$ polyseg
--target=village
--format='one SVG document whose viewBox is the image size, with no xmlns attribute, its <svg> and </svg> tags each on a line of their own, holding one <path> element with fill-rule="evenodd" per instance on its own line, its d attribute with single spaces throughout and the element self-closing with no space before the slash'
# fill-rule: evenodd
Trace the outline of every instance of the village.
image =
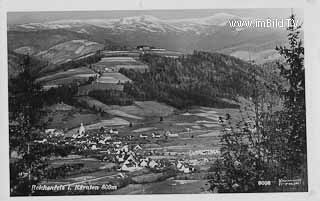
<svg viewBox="0 0 320 201">
<path fill-rule="evenodd" d="M 147 168 L 157 171 L 162 171 L 169 167 L 174 167 L 179 172 L 187 174 L 197 171 L 195 167 L 209 162 L 210 159 L 204 156 L 210 155 L 219 156 L 219 150 L 202 150 L 190 151 L 185 153 L 173 152 L 169 152 L 158 149 L 145 148 L 146 143 L 154 143 L 166 139 L 177 138 L 180 134 L 168 131 L 162 132 L 143 133 L 139 135 L 123 135 L 115 128 L 107 129 L 103 127 L 97 130 L 86 130 L 85 126 L 81 124 L 77 133 L 75 133 L 70 137 L 65 137 L 63 131 L 54 129 L 46 129 L 44 140 L 36 140 L 35 143 L 50 144 L 65 144 L 77 147 L 79 153 L 88 152 L 91 156 L 96 155 L 101 161 L 105 161 L 114 163 L 117 171 L 122 172 L 132 172 Z M 191 159 L 193 156 L 203 156 L 202 158 Z"/>
</svg>

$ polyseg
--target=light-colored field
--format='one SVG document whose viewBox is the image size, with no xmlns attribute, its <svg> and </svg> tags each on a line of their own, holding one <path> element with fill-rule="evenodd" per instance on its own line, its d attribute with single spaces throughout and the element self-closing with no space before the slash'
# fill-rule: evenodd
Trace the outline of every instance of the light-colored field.
<svg viewBox="0 0 320 201">
<path fill-rule="evenodd" d="M 89 106 L 91 108 L 95 107 L 96 108 L 100 109 L 107 113 L 111 115 L 127 118 L 136 119 L 143 119 L 143 117 L 154 117 L 165 116 L 169 115 L 173 113 L 175 109 L 174 108 L 162 103 L 159 103 L 155 101 L 138 101 L 134 102 L 134 104 L 129 106 L 107 105 L 97 100 L 90 97 L 79 97 L 78 100 L 79 102 L 83 102 Z"/>
<path fill-rule="evenodd" d="M 117 56 L 121 57 L 119 56 L 128 57 L 139 57 L 140 53 L 137 51 L 112 51 L 104 50 L 106 51 L 102 51 L 102 54 L 107 57 L 119 57 Z"/>
<path fill-rule="evenodd" d="M 129 114 L 134 115 L 146 117 L 152 117 L 167 116 L 173 113 L 175 109 L 176 108 L 174 108 L 163 103 L 161 103 L 154 101 L 135 101 L 134 104 L 135 105 L 129 106 L 118 107 L 118 109 Z"/>
<path fill-rule="evenodd" d="M 104 57 L 106 58 L 102 58 L 100 62 L 102 63 L 105 62 L 136 62 L 136 60 L 134 58 L 130 57 Z"/>
<path fill-rule="evenodd" d="M 155 55 L 157 55 L 165 57 L 177 58 L 183 55 L 181 52 L 170 51 L 166 50 L 162 51 L 164 50 L 159 50 L 161 51 L 148 51 L 148 53 Z"/>
<path fill-rule="evenodd" d="M 131 80 L 122 74 L 120 73 L 113 73 L 109 72 L 111 73 L 103 73 L 103 75 L 96 80 L 96 82 L 103 83 L 110 83 L 115 84 L 120 83 L 131 82 Z"/>
<path fill-rule="evenodd" d="M 125 112 L 120 110 L 121 106 L 110 106 L 103 103 L 93 98 L 89 97 L 79 97 L 77 100 L 81 103 L 83 103 L 87 105 L 87 106 L 91 108 L 95 108 L 99 110 L 101 110 L 111 115 L 128 118 L 135 119 L 142 119 L 141 117 L 129 114 Z"/>
<path fill-rule="evenodd" d="M 93 65 L 93 67 L 96 71 L 107 72 L 113 71 L 117 72 L 118 71 L 122 68 L 129 69 L 133 69 L 141 71 L 147 69 L 149 67 L 136 59 L 132 57 L 124 57 L 119 56 L 117 57 L 107 57 L 103 58 L 98 62 Z"/>
<path fill-rule="evenodd" d="M 98 43 L 86 40 L 73 40 L 62 43 L 61 43 L 52 47 L 47 50 L 38 53 L 36 56 L 51 63 L 56 64 L 60 64 L 68 61 L 83 55 L 89 54 L 89 53 L 98 51 L 103 49 L 103 45 Z"/>
<path fill-rule="evenodd" d="M 222 133 L 219 131 L 214 131 L 204 134 L 198 135 L 198 137 L 215 137 L 220 135 Z"/>
<path fill-rule="evenodd" d="M 156 129 L 155 127 L 149 127 L 145 128 L 142 128 L 133 130 L 132 132 L 136 133 L 140 132 L 144 132 L 149 131 Z"/>
<path fill-rule="evenodd" d="M 180 182 L 176 180 L 173 180 L 169 179 L 164 181 L 154 183 L 146 184 L 131 184 L 125 187 L 110 193 L 113 194 L 123 195 L 132 194 L 182 194 L 189 193 L 187 194 L 201 193 L 201 188 L 206 189 L 207 189 L 206 183 L 207 185 L 208 181 L 206 180 L 194 180 L 191 182 Z"/>
<path fill-rule="evenodd" d="M 19 54 L 30 55 L 32 55 L 36 53 L 36 49 L 33 47 L 28 46 L 25 46 L 18 48 L 13 51 L 17 53 Z"/>
<path fill-rule="evenodd" d="M 89 77 L 93 77 L 97 75 L 98 74 L 88 68 L 84 67 L 78 67 L 80 68 L 70 69 L 69 70 L 56 73 L 42 77 L 37 79 L 36 82 L 48 83 L 49 82 L 63 82 L 63 80 L 76 80 L 84 78 L 85 78 L 86 81 L 88 78 Z"/>
</svg>

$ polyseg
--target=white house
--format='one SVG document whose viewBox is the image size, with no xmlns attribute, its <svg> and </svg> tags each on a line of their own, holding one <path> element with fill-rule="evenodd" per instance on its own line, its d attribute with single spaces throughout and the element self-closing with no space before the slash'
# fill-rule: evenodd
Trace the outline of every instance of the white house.
<svg viewBox="0 0 320 201">
<path fill-rule="evenodd" d="M 122 165 L 120 170 L 123 171 L 133 172 L 139 170 L 143 168 L 141 166 L 140 168 L 137 164 L 133 163 L 127 163 L 129 164 L 124 164 Z"/>
<path fill-rule="evenodd" d="M 36 140 L 33 142 L 42 143 L 40 144 L 47 142 L 47 139 L 42 139 L 44 140 Z"/>
<path fill-rule="evenodd" d="M 148 165 L 150 168 L 154 168 L 159 164 L 153 160 L 151 160 Z"/>
<path fill-rule="evenodd" d="M 130 155 L 126 160 L 121 167 L 122 172 L 123 171 L 127 171 L 131 172 L 136 171 L 142 169 L 142 167 L 140 167 L 138 163 L 132 155 Z"/>
<path fill-rule="evenodd" d="M 179 160 L 176 166 L 179 170 L 183 165 Z"/>
<path fill-rule="evenodd" d="M 179 161 L 177 164 L 177 169 L 182 172 L 188 174 L 186 173 L 191 173 L 192 172 L 192 168 L 188 167 L 188 165 L 183 164 Z"/>
<path fill-rule="evenodd" d="M 147 167 L 148 165 L 148 159 L 141 159 L 140 162 L 140 166 L 143 167 Z"/>
<path fill-rule="evenodd" d="M 124 161 L 124 159 L 125 155 L 120 155 L 122 156 L 118 156 L 116 157 L 119 163 L 125 162 Z"/>
<path fill-rule="evenodd" d="M 129 150 L 129 146 L 127 145 L 123 146 L 120 150 L 126 152 L 130 151 Z"/>
<path fill-rule="evenodd" d="M 119 133 L 117 129 L 112 129 L 112 127 L 109 131 L 110 134 L 116 134 L 117 135 Z"/>
<path fill-rule="evenodd" d="M 45 134 L 48 134 L 53 135 L 56 129 L 45 129 Z"/>
<path fill-rule="evenodd" d="M 169 132 L 167 134 L 168 137 L 177 137 L 180 136 L 176 133 L 173 133 Z"/>
<path fill-rule="evenodd" d="M 91 150 L 97 150 L 97 147 L 94 143 L 91 147 Z"/>
<path fill-rule="evenodd" d="M 142 148 L 140 145 L 136 145 L 133 149 L 134 151 L 138 151 L 143 149 Z"/>
<path fill-rule="evenodd" d="M 160 138 L 162 136 L 158 133 L 152 133 L 152 138 Z"/>
<path fill-rule="evenodd" d="M 145 139 L 149 137 L 145 134 L 140 134 L 140 136 L 138 137 Z"/>
</svg>

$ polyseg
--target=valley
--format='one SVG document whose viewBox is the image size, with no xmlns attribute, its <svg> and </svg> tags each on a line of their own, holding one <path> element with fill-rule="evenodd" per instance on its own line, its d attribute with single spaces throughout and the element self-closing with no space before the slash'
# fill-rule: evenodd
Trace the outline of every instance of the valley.
<svg viewBox="0 0 320 201">
<path fill-rule="evenodd" d="M 217 192 L 245 192 L 268 191 L 266 187 L 257 186 L 258 176 L 263 175 L 268 179 L 269 172 L 279 166 L 280 162 L 273 158 L 277 154 L 280 135 L 281 112 L 285 106 L 281 91 L 289 87 L 288 81 L 283 78 L 277 63 L 282 57 L 274 47 L 286 43 L 285 30 L 265 29 L 236 29 L 229 26 L 227 21 L 250 19 L 239 14 L 221 12 L 201 17 L 163 18 L 150 15 L 120 16 L 95 19 L 61 19 L 8 25 L 8 60 L 10 163 L 12 174 L 13 192 L 32 195 L 165 194 L 193 194 Z M 277 191 L 290 191 L 290 187 L 273 187 Z M 240 180 L 230 179 L 232 174 L 239 174 Z M 243 182 L 249 176 L 253 178 L 247 184 Z"/>
</svg>

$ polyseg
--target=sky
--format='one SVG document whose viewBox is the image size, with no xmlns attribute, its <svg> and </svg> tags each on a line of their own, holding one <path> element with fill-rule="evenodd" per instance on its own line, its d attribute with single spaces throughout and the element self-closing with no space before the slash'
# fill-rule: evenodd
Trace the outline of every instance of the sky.
<svg viewBox="0 0 320 201">
<path fill-rule="evenodd" d="M 16 24 L 22 24 L 34 22 L 42 22 L 59 20 L 72 19 L 106 19 L 128 17 L 132 16 L 147 15 L 151 15 L 158 18 L 163 19 L 172 19 L 193 18 L 197 18 L 211 16 L 217 13 L 227 13 L 237 15 L 242 17 L 261 18 L 286 18 L 291 14 L 291 9 L 287 8 L 256 8 L 252 9 L 205 9 L 171 10 L 137 10 L 97 11 L 56 11 L 34 12 L 7 12 L 7 21 L 9 25 Z M 297 13 L 300 19 L 303 19 L 303 10 L 299 9 L 293 9 L 294 13 Z"/>
</svg>

